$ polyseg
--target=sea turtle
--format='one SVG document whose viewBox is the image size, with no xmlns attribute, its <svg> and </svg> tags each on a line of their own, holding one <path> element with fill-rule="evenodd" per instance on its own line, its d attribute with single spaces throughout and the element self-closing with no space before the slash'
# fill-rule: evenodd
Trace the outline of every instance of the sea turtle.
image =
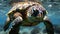
<svg viewBox="0 0 60 34">
<path fill-rule="evenodd" d="M 35 26 L 40 23 L 43 22 L 45 24 L 46 28 L 48 34 L 54 34 L 54 31 L 53 26 L 49 20 L 48 19 L 47 14 L 46 16 L 47 12 L 46 9 L 38 2 L 26 1 L 28 2 L 22 2 L 14 3 L 13 6 L 9 12 L 7 13 L 8 17 L 6 23 L 4 27 L 5 32 L 6 31 L 10 24 L 11 23 L 13 23 L 13 27 L 12 25 L 13 29 L 12 27 L 11 30 L 10 29 L 9 34 L 13 34 L 11 33 L 15 34 L 18 34 L 19 30 L 19 27 L 22 26 L 31 26 L 29 27 L 34 26 Z"/>
</svg>

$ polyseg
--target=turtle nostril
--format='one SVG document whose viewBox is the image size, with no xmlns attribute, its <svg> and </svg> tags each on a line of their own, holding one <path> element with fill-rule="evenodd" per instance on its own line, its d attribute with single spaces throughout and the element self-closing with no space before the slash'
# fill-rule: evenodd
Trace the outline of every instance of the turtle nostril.
<svg viewBox="0 0 60 34">
<path fill-rule="evenodd" d="M 32 15 L 32 16 L 36 17 L 39 13 L 39 11 L 37 10 L 32 10 L 34 11 Z"/>
</svg>

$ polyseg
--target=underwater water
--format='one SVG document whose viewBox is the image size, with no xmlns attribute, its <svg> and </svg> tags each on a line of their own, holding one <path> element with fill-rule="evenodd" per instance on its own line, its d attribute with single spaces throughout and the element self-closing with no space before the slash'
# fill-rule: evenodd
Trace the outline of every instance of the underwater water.
<svg viewBox="0 0 60 34">
<path fill-rule="evenodd" d="M 48 12 L 48 14 L 47 14 L 50 20 L 54 26 L 55 30 L 55 34 L 60 34 L 60 2 L 50 2 L 48 1 L 44 2 L 43 0 L 42 4 L 46 9 Z M 6 18 L 7 18 L 6 14 L 11 8 L 11 7 L 8 3 L 10 2 L 7 0 L 0 0 L 0 34 L 8 34 L 9 30 L 9 29 L 5 32 L 3 31 L 3 27 L 5 23 Z M 25 27 L 21 26 L 20 28 L 22 30 L 18 32 L 21 34 L 33 34 L 31 33 L 35 34 L 33 33 L 38 34 L 46 34 L 45 29 L 45 27 L 43 23 L 37 25 L 36 26 L 30 27 Z M 33 32 L 32 33 L 32 31 L 33 31 Z M 36 33 L 36 31 L 37 31 L 37 32 Z M 37 33 L 38 32 L 40 33 Z"/>
</svg>

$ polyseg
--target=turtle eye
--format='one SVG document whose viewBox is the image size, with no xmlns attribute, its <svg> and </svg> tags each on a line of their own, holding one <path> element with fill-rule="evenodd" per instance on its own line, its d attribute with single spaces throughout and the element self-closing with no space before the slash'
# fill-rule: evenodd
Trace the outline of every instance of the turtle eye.
<svg viewBox="0 0 60 34">
<path fill-rule="evenodd" d="M 37 10 L 33 10 L 33 12 L 32 16 L 36 17 L 39 13 L 39 11 Z"/>
</svg>

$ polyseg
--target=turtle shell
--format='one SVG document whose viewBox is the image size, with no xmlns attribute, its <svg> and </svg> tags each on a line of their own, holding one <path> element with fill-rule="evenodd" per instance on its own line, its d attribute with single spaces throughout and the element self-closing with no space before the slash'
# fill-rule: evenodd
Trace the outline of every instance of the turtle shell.
<svg viewBox="0 0 60 34">
<path fill-rule="evenodd" d="M 37 4 L 39 8 L 40 6 L 44 11 L 45 9 L 40 3 L 34 2 L 19 2 L 14 4 L 13 5 L 13 6 L 6 15 L 8 15 L 8 16 L 13 13 L 14 10 L 19 9 L 21 10 L 26 9 L 26 8 L 35 4 L 36 6 Z M 33 8 L 31 7 L 32 8 L 28 10 L 30 10 Z M 34 7 L 35 7 L 35 6 L 34 5 Z M 38 8 L 37 7 L 37 9 L 38 9 Z"/>
<path fill-rule="evenodd" d="M 16 9 L 23 10 L 26 9 L 27 17 L 30 17 L 33 12 L 33 11 L 32 11 L 33 9 L 35 10 L 36 9 L 40 11 L 47 10 L 40 3 L 37 3 L 37 2 L 19 2 L 13 5 L 13 7 L 10 10 L 7 15 L 10 16 L 12 18 L 10 15 L 12 15 L 13 16 L 14 12 Z M 31 25 L 31 26 L 39 24 L 37 22 L 34 23 L 34 21 L 31 20 L 31 21 L 30 20 L 29 21 L 27 20 L 27 21 L 23 21 L 23 24 L 21 24 L 25 26 L 25 25 Z M 30 22 L 33 22 L 33 23 Z M 27 9 L 26 8 L 27 8 Z M 23 11 L 24 12 L 24 11 Z M 24 18 L 25 18 L 25 17 Z M 41 21 L 41 20 L 40 20 Z M 31 25 L 32 24 L 32 25 Z"/>
</svg>

